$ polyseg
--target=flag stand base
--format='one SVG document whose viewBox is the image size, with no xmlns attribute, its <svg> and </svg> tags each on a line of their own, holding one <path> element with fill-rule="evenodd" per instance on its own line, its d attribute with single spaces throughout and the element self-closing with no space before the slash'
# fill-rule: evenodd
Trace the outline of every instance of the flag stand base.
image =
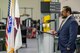
<svg viewBox="0 0 80 53">
<path fill-rule="evenodd" d="M 18 53 L 18 50 L 16 50 L 15 53 Z"/>
</svg>

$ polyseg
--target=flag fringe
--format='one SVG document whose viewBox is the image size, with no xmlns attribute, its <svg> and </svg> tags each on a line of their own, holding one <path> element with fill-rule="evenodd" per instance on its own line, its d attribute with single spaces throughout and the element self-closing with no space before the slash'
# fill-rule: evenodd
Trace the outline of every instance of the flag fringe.
<svg viewBox="0 0 80 53">
<path fill-rule="evenodd" d="M 12 49 L 7 53 L 14 53 L 14 48 L 10 48 Z"/>
</svg>

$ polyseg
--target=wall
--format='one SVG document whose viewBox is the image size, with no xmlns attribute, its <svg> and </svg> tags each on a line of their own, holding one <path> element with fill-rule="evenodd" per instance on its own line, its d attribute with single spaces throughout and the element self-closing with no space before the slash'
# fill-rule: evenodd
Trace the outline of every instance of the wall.
<svg viewBox="0 0 80 53">
<path fill-rule="evenodd" d="M 1 19 L 2 17 L 5 18 L 7 17 L 8 7 L 8 0 L 0 0 L 0 4 L 1 12 Z"/>
<path fill-rule="evenodd" d="M 19 6 L 22 7 L 29 7 L 33 8 L 33 19 L 39 19 L 40 17 L 40 0 L 18 0 L 19 2 Z M 0 9 L 1 7 L 3 14 L 2 12 L 3 16 L 1 17 L 7 18 L 8 8 L 8 0 L 0 0 Z"/>
<path fill-rule="evenodd" d="M 61 4 L 61 8 L 64 6 L 70 6 L 71 7 L 73 11 L 80 11 L 80 0 L 60 0 Z"/>
<path fill-rule="evenodd" d="M 40 0 L 19 0 L 20 7 L 26 7 L 33 8 L 33 19 L 35 19 L 35 20 L 40 18 Z"/>
<path fill-rule="evenodd" d="M 20 7 L 32 7 L 33 9 L 33 19 L 39 19 L 40 17 L 40 1 L 42 0 L 19 0 L 19 3 Z M 80 3 L 80 0 L 60 0 L 61 4 L 61 8 L 62 7 L 66 5 L 71 6 L 72 10 L 75 10 L 80 11 L 80 5 L 79 7 Z M 7 12 L 8 8 L 8 0 L 0 0 L 0 7 L 3 13 L 1 14 L 3 14 L 2 17 L 6 18 L 7 16 L 7 14 L 8 10 Z M 21 14 L 21 13 L 20 12 L 20 14 Z"/>
</svg>

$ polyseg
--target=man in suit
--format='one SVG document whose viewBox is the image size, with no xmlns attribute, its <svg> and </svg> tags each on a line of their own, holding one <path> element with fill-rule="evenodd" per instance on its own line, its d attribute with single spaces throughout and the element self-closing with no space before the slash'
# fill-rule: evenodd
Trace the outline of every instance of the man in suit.
<svg viewBox="0 0 80 53">
<path fill-rule="evenodd" d="M 74 17 L 74 16 L 71 15 L 72 12 L 70 7 L 68 6 L 64 6 L 61 13 L 62 15 L 63 20 L 60 26 L 60 28 L 57 33 L 58 35 L 59 39 L 58 37 L 58 47 L 61 52 L 62 53 L 74 53 L 74 52 L 76 48 L 76 44 L 75 44 L 77 36 L 78 29 L 78 25 Z M 53 31 L 53 34 L 56 34 L 56 32 Z"/>
</svg>

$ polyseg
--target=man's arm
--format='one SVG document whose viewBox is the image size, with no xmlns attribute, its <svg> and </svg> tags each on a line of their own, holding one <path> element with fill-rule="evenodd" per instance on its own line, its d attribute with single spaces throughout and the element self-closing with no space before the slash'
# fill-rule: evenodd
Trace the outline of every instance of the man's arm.
<svg viewBox="0 0 80 53">
<path fill-rule="evenodd" d="M 78 25 L 76 21 L 73 21 L 70 25 L 69 30 L 69 34 L 70 32 L 69 36 L 70 35 L 68 44 L 67 45 L 67 49 L 68 51 L 71 47 L 71 45 L 75 43 L 77 36 L 78 29 Z"/>
<path fill-rule="evenodd" d="M 52 30 L 51 29 L 51 34 L 52 32 L 53 36 L 58 36 L 59 34 L 59 29 L 58 31 Z"/>
</svg>

